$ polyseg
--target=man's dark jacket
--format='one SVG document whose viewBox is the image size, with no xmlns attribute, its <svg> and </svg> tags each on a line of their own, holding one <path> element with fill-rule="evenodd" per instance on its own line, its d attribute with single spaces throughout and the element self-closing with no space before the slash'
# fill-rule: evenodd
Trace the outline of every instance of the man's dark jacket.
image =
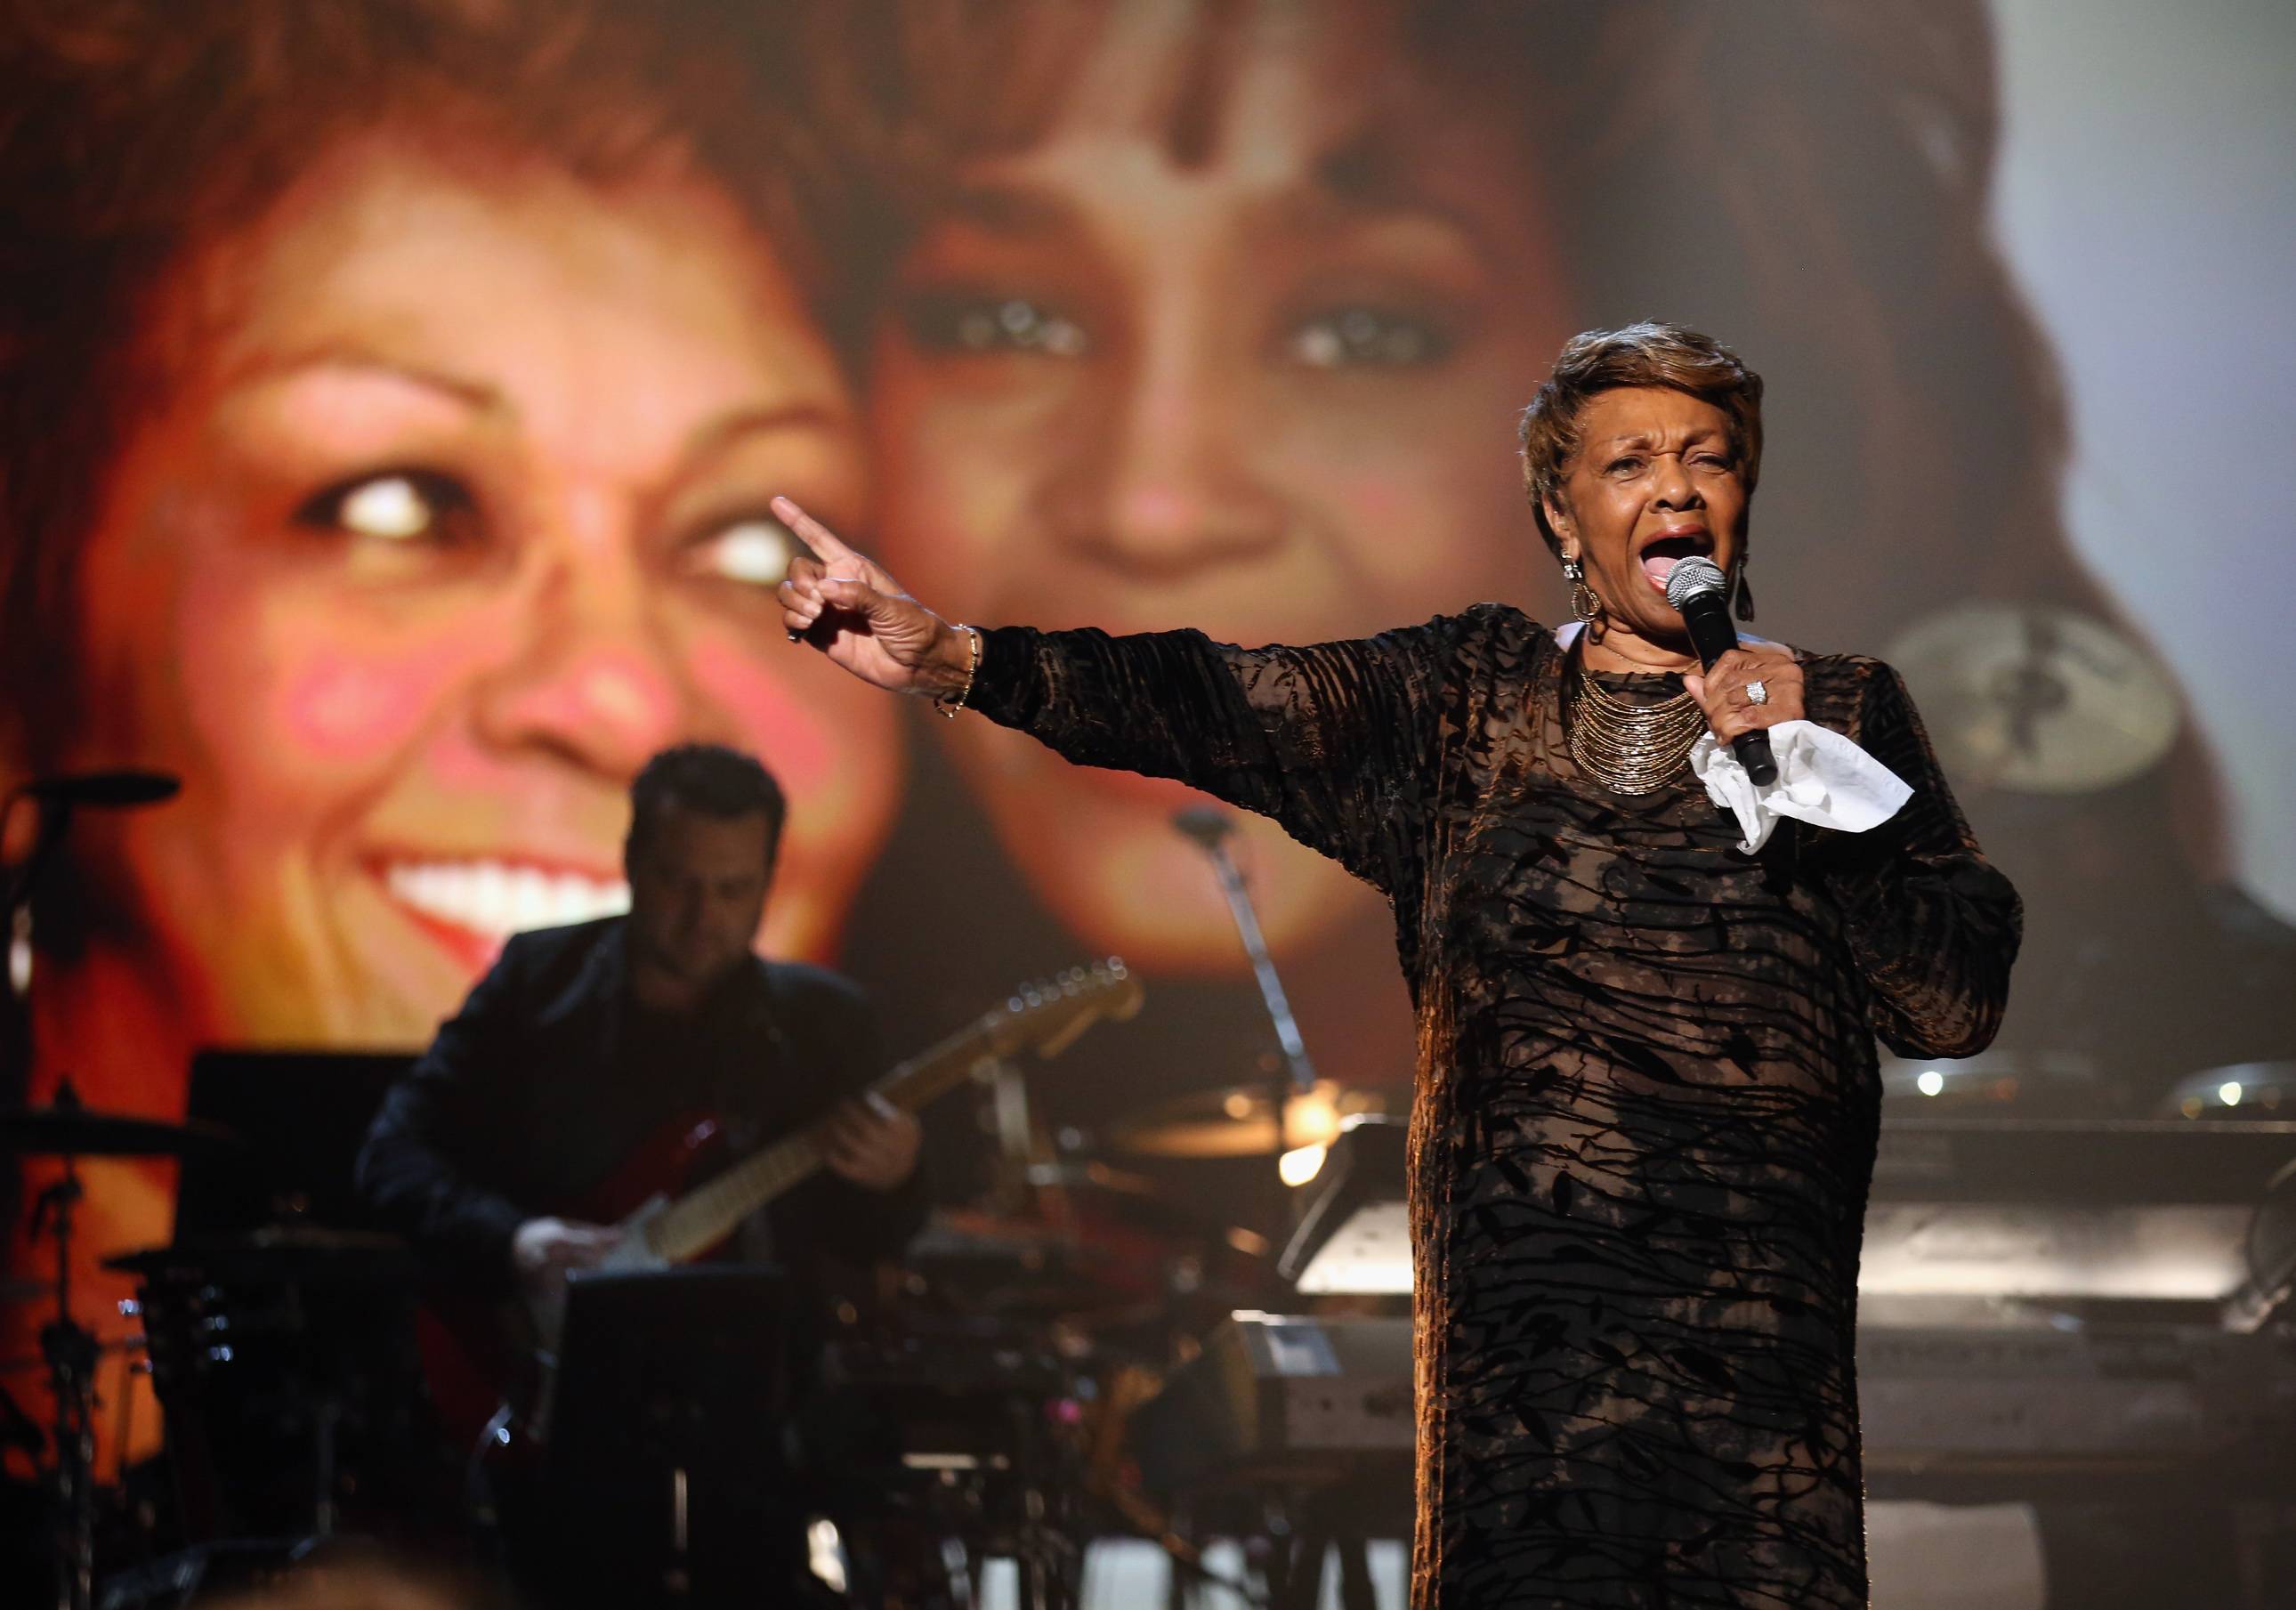
<svg viewBox="0 0 2296 1610">
<path fill-rule="evenodd" d="M 750 958 L 709 995 L 671 1040 L 649 1038 L 630 996 L 622 918 L 515 935 L 417 1064 L 388 1092 L 357 1160 L 357 1186 L 381 1221 L 411 1239 L 442 1278 L 486 1293 L 508 1290 L 511 1239 L 519 1224 L 539 1214 L 570 1215 L 590 1190 L 615 1177 L 629 1155 L 686 1114 L 718 1114 L 742 1153 L 784 1136 L 862 1088 L 885 1068 L 868 1003 L 852 982 L 820 968 Z M 922 1220 L 925 1194 L 918 1177 L 889 1194 L 867 1190 L 822 1171 L 767 1209 L 764 1223 L 772 1257 L 805 1277 L 823 1256 L 854 1263 L 898 1253 Z"/>
</svg>

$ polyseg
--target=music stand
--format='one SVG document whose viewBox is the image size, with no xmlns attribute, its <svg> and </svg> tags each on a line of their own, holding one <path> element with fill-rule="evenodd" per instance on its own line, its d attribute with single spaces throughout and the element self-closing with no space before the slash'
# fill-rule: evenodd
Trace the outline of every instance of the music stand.
<svg viewBox="0 0 2296 1610">
<path fill-rule="evenodd" d="M 262 1534 L 327 1536 L 339 1527 L 390 1533 L 443 1524 L 447 1505 L 415 1339 L 416 1265 L 405 1246 L 386 1241 L 355 1187 L 355 1159 L 387 1088 L 413 1064 L 413 1053 L 203 1047 L 191 1061 L 187 1116 L 233 1131 L 245 1146 L 225 1156 L 189 1155 L 179 1170 L 174 1243 L 121 1262 L 136 1273 L 184 1532 L 193 1542 Z M 209 1328 L 232 1327 L 231 1349 L 219 1361 L 209 1353 Z"/>
<path fill-rule="evenodd" d="M 539 1573 L 560 1582 L 569 1601 L 627 1605 L 729 1602 L 732 1596 L 773 1598 L 769 1586 L 796 1589 L 805 1565 L 803 1525 L 787 1450 L 792 1296 L 781 1270 L 759 1266 L 721 1266 L 636 1273 L 578 1273 L 570 1279 L 540 1498 L 544 1511 L 530 1546 L 512 1545 Z"/>
<path fill-rule="evenodd" d="M 250 1229 L 288 1220 L 350 1230 L 379 1228 L 357 1195 L 353 1177 L 357 1153 L 386 1090 L 414 1061 L 413 1054 L 219 1047 L 198 1051 L 191 1064 L 188 1116 L 231 1129 L 247 1142 L 247 1154 L 226 1160 L 187 1160 L 178 1179 L 176 1236 Z"/>
</svg>

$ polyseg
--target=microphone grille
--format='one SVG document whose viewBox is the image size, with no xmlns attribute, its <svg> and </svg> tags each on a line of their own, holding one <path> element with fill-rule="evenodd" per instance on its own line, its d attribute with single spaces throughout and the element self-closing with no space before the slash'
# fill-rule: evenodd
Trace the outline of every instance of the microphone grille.
<svg viewBox="0 0 2296 1610">
<path fill-rule="evenodd" d="M 1215 847 L 1233 831 L 1234 824 L 1229 812 L 1216 806 L 1196 806 L 1184 809 L 1175 813 L 1171 819 L 1173 826 L 1180 833 L 1208 849 Z"/>
<path fill-rule="evenodd" d="M 1710 560 L 1700 556 L 1690 556 L 1677 561 L 1669 573 L 1665 585 L 1665 595 L 1669 605 L 1679 611 L 1691 597 L 1708 593 L 1720 594 L 1726 591 L 1726 579 L 1719 568 Z"/>
</svg>

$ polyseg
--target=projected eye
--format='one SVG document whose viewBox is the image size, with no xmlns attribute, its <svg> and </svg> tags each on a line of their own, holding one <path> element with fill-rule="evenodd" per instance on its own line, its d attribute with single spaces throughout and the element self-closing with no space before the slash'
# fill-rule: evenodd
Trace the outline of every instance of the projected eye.
<svg viewBox="0 0 2296 1610">
<path fill-rule="evenodd" d="M 468 538 L 476 513 L 475 501 L 465 489 L 447 476 L 429 471 L 404 470 L 370 474 L 331 487 L 307 501 L 296 513 L 297 522 L 313 529 L 336 531 L 391 544 L 451 543 Z"/>
<path fill-rule="evenodd" d="M 1301 322 L 1288 333 L 1283 343 L 1285 355 L 1292 361 L 1311 368 L 1335 369 L 1356 366 L 1405 367 L 1432 364 L 1450 355 L 1451 338 L 1432 321 L 1422 316 L 1363 306 L 1330 309 Z"/>
<path fill-rule="evenodd" d="M 1030 299 L 964 295 L 929 294 L 913 298 L 904 316 L 913 339 L 928 350 L 954 354 L 1028 353 L 1060 357 L 1081 356 L 1089 345 L 1083 327 L 1076 320 L 1044 303 Z"/>
<path fill-rule="evenodd" d="M 690 571 L 762 588 L 775 588 L 785 577 L 791 559 L 806 549 L 779 521 L 764 514 L 743 515 L 713 530 L 690 546 L 685 561 Z"/>
</svg>

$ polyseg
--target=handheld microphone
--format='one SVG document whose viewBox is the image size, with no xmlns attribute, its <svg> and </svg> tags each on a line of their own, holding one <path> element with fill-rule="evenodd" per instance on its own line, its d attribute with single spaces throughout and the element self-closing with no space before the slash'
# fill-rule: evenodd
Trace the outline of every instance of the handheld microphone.
<svg viewBox="0 0 2296 1610">
<path fill-rule="evenodd" d="M 1668 573 L 1665 587 L 1667 600 L 1682 616 L 1704 667 L 1710 670 L 1722 655 L 1739 646 L 1739 638 L 1726 607 L 1727 582 L 1722 571 L 1710 560 L 1694 556 L 1679 560 Z M 1776 780 L 1777 770 L 1767 732 L 1757 729 L 1732 740 L 1733 752 L 1756 786 L 1766 785 Z"/>
<path fill-rule="evenodd" d="M 157 803 L 173 798 L 181 789 L 180 778 L 171 774 L 132 769 L 116 769 L 36 779 L 23 784 L 18 791 L 21 795 L 47 803 L 102 808 L 128 808 Z"/>
</svg>

